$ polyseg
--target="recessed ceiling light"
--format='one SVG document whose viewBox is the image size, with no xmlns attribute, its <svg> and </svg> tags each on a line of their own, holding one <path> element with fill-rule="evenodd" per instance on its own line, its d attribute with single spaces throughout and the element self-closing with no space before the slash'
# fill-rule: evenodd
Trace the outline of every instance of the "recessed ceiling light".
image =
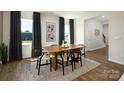
<svg viewBox="0 0 124 93">
<path fill-rule="evenodd" d="M 103 19 L 105 16 L 102 16 Z"/>
</svg>

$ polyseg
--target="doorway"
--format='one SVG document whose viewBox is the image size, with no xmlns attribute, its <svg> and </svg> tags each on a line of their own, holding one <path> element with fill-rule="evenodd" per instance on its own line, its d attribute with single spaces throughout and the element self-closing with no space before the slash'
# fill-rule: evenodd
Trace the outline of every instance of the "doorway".
<svg viewBox="0 0 124 93">
<path fill-rule="evenodd" d="M 86 53 L 87 57 L 91 59 L 95 60 L 99 62 L 107 62 L 108 58 L 108 35 L 109 21 L 107 17 L 105 16 L 98 16 L 96 17 L 95 17 L 85 20 L 84 25 L 85 23 L 84 28 L 84 41 L 87 48 L 86 49 L 87 52 Z"/>
</svg>

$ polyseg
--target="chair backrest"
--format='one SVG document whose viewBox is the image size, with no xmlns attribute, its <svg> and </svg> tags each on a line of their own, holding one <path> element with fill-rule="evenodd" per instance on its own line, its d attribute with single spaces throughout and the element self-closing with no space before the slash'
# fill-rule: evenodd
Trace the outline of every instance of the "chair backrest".
<svg viewBox="0 0 124 93">
<path fill-rule="evenodd" d="M 47 54 L 49 53 L 45 51 L 42 51 L 42 53 L 39 57 L 40 61 L 43 59 L 47 59 L 48 60 L 54 57 L 55 56 L 51 54 Z"/>
<path fill-rule="evenodd" d="M 58 57 L 59 55 L 62 60 L 63 60 L 66 55 L 66 58 L 72 57 L 70 56 L 69 55 L 69 51 L 67 50 L 64 51 L 58 52 Z"/>
<path fill-rule="evenodd" d="M 71 57 L 73 57 L 77 56 L 81 54 L 81 49 L 83 48 L 78 48 L 76 49 L 71 49 L 70 52 Z"/>
<path fill-rule="evenodd" d="M 40 62 L 41 60 L 43 57 L 43 56 L 47 55 L 47 52 L 44 52 L 42 51 L 41 55 L 39 56 Z"/>
</svg>

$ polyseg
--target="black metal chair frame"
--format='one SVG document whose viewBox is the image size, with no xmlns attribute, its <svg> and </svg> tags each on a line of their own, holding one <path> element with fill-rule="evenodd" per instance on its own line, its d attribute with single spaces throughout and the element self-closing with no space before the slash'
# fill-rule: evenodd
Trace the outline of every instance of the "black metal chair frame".
<svg viewBox="0 0 124 93">
<path fill-rule="evenodd" d="M 77 48 L 79 49 L 74 49 L 70 50 L 71 57 L 73 61 L 74 65 L 74 69 L 76 69 L 76 62 L 79 61 L 80 61 L 82 67 L 82 57 L 83 55 L 85 59 L 86 55 L 85 57 L 85 48 Z M 81 49 L 84 49 L 84 53 L 80 52 L 83 50 Z M 75 53 L 77 53 L 77 57 L 75 57 Z M 79 52 L 74 52 L 77 51 Z"/>
<path fill-rule="evenodd" d="M 42 59 L 45 54 L 47 54 L 47 52 L 42 52 L 42 54 L 39 59 L 38 61 L 37 59 L 37 63 L 36 68 L 38 68 L 38 76 L 40 73 L 40 67 L 45 65 L 49 65 L 50 63 L 50 72 L 52 72 L 52 58 L 51 58 L 48 60 L 46 60 L 47 62 L 43 64 L 42 63 Z M 51 62 L 48 62 L 49 61 Z"/>
<path fill-rule="evenodd" d="M 65 74 L 64 69 L 65 68 L 64 55 L 66 52 L 67 58 L 66 66 L 68 66 L 68 62 L 70 62 L 72 66 L 72 71 L 74 71 L 73 67 L 74 69 L 73 65 L 73 61 L 68 59 L 71 57 L 71 56 L 69 52 L 67 51 L 62 51 L 64 52 L 59 52 L 58 54 L 61 58 L 61 62 L 58 62 L 58 64 L 62 65 L 63 76 Z"/>
</svg>

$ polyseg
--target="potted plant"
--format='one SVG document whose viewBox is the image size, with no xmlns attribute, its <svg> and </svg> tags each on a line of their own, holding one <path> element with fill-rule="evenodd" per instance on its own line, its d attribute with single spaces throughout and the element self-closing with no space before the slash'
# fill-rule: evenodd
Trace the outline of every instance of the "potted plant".
<svg viewBox="0 0 124 93">
<path fill-rule="evenodd" d="M 64 44 L 67 44 L 67 42 L 68 41 L 64 40 Z"/>
<path fill-rule="evenodd" d="M 3 43 L 1 43 L 0 46 L 0 58 L 2 62 L 2 64 L 6 64 L 7 62 L 7 58 L 8 58 L 7 54 L 8 50 L 7 52 L 7 46 Z"/>
</svg>

